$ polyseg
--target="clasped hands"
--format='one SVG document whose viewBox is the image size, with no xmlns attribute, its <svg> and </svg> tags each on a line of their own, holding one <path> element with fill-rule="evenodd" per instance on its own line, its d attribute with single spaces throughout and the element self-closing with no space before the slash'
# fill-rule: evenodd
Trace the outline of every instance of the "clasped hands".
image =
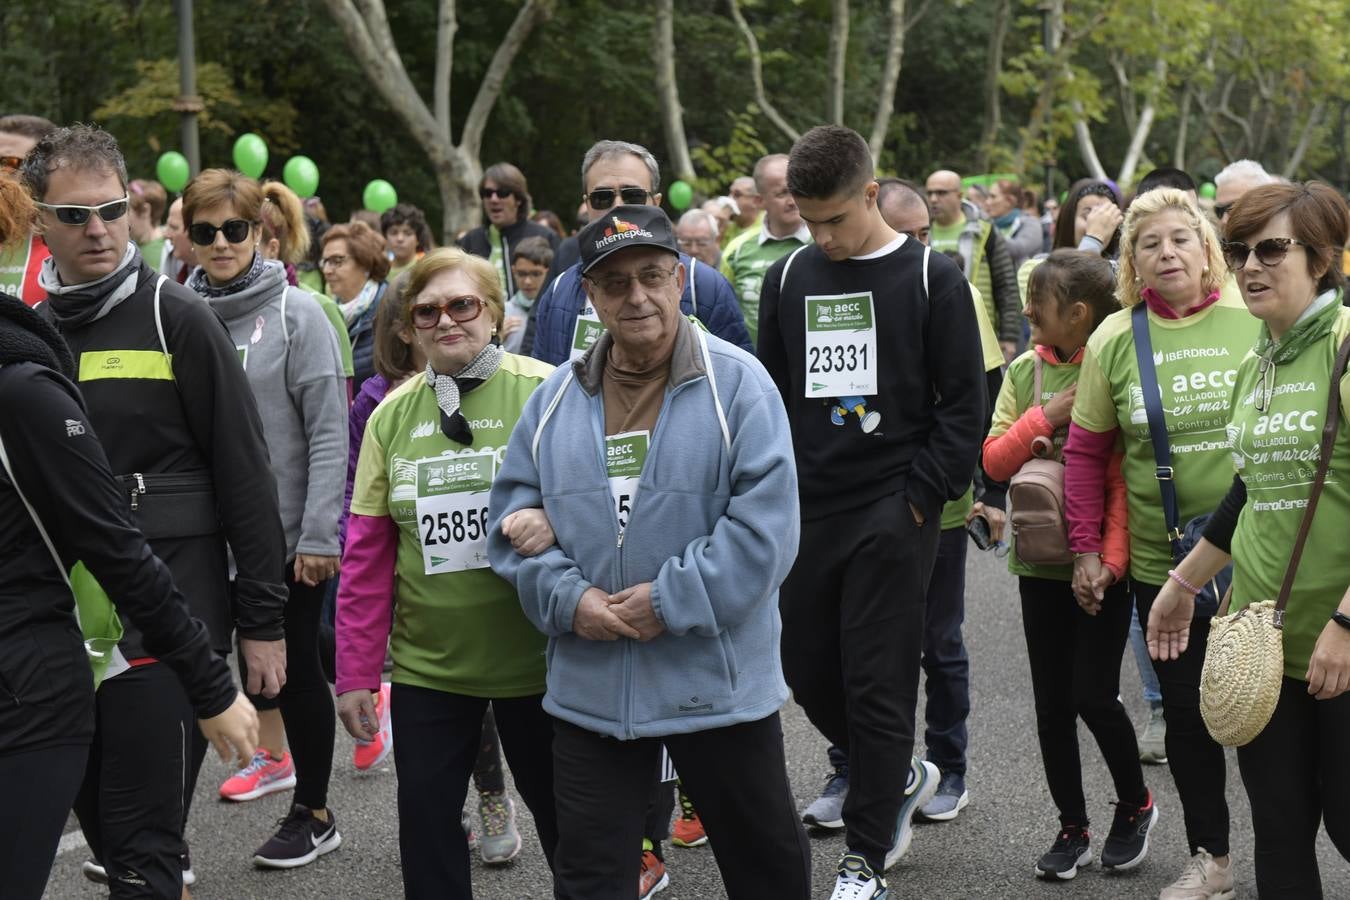
<svg viewBox="0 0 1350 900">
<path fill-rule="evenodd" d="M 587 640 L 612 641 L 622 637 L 645 642 L 653 639 L 666 630 L 665 626 L 656 615 L 651 604 L 651 582 L 644 582 L 612 594 L 595 587 L 588 588 L 580 598 L 574 614 L 573 632 Z"/>
</svg>

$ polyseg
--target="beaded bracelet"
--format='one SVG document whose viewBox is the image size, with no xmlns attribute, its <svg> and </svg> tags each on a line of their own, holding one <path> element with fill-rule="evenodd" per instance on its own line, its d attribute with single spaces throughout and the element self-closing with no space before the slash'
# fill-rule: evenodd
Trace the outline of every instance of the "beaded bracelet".
<svg viewBox="0 0 1350 900">
<path fill-rule="evenodd" d="M 1181 576 L 1175 569 L 1168 571 L 1169 578 L 1170 578 L 1193 595 L 1197 595 L 1201 593 L 1202 589 L 1194 585 Z"/>
</svg>

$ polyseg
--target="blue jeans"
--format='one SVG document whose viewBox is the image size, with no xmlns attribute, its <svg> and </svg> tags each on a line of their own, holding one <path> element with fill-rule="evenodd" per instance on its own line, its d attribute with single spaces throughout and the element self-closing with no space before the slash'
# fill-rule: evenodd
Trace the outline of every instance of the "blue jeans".
<svg viewBox="0 0 1350 900">
<path fill-rule="evenodd" d="M 1142 685 L 1143 699 L 1153 707 L 1161 706 L 1162 702 L 1161 688 L 1148 651 L 1144 633 L 1138 615 L 1136 608 L 1132 616 L 1129 637 Z"/>
</svg>

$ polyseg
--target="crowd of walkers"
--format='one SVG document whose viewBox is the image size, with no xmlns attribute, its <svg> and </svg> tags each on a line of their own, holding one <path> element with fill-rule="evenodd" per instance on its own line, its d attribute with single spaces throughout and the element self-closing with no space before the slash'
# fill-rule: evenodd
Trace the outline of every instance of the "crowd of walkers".
<svg viewBox="0 0 1350 900">
<path fill-rule="evenodd" d="M 482 225 L 437 248 L 422 211 L 410 204 L 332 224 L 320 201 L 224 168 L 202 170 L 173 201 L 155 181 L 130 179 L 115 138 L 98 128 L 9 115 L 0 125 L 0 343 L 0 771 L 17 794 L 0 814 L 1 897 L 42 897 L 65 819 L 73 809 L 90 851 L 82 871 L 117 898 L 178 898 L 196 878 L 184 828 L 208 744 L 235 767 L 218 794 L 237 803 L 290 791 L 289 810 L 250 858 L 258 868 L 305 867 L 343 844 L 329 792 L 341 721 L 358 771 L 394 760 L 402 889 L 409 898 L 473 897 L 471 853 L 501 865 L 526 852 L 516 817 L 529 813 L 559 900 L 645 900 L 671 884 L 664 846 L 710 847 L 733 900 L 811 897 L 810 828 L 844 834 L 831 900 L 895 898 L 916 819 L 948 823 L 968 808 L 969 661 L 962 635 L 968 544 L 1005 553 L 1018 590 L 1047 795 L 1059 814 L 1041 846 L 1025 848 L 1028 877 L 1069 881 L 1091 864 L 1118 871 L 1144 865 L 1160 815 L 1183 821 L 1189 860 L 1159 900 L 1322 897 L 1316 845 L 1320 828 L 1350 860 L 1350 580 L 1342 542 L 1350 511 L 1350 317 L 1344 290 L 1350 207 L 1329 185 L 1285 182 L 1245 159 L 1220 172 L 1212 204 L 1175 168 L 1150 172 L 1127 199 L 1113 182 L 1077 181 L 1054 210 L 1009 180 L 978 188 L 945 168 L 917 182 L 877 177 L 864 139 L 842 126 L 818 126 L 676 224 L 665 215 L 658 161 L 641 145 L 602 139 L 581 160 L 580 230 L 534 209 L 525 174 L 503 161 L 481 176 Z M 1278 598 L 1280 667 L 1253 737 L 1226 740 L 1211 712 L 1211 628 Z M 801 810 L 793 800 L 779 711 L 791 696 L 830 744 L 824 790 Z M 1116 794 L 1108 827 L 1096 826 L 1083 787 L 1079 718 L 1105 760 Z M 1231 845 L 1224 743 L 1235 745 L 1256 843 Z M 1151 716 L 1138 736 L 1122 702 L 1121 663 L 1131 644 Z M 1180 805 L 1166 809 L 1150 788 L 1144 763 L 1168 766 Z M 1233 857 L 1250 853 L 1257 884 L 1240 885 Z M 916 753 L 921 674 L 925 680 L 923 757 Z"/>
</svg>

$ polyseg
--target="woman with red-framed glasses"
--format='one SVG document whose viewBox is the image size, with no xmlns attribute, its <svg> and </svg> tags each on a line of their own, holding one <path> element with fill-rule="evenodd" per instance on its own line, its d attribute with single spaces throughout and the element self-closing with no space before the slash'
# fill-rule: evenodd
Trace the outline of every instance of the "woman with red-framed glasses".
<svg viewBox="0 0 1350 900">
<path fill-rule="evenodd" d="M 504 313 L 504 294 L 493 265 L 460 249 L 442 248 L 428 254 L 408 271 L 401 295 L 412 340 L 427 364 L 389 393 L 369 418 L 362 443 L 348 519 L 336 618 L 338 711 L 346 728 L 357 740 L 378 741 L 391 715 L 398 784 L 399 844 L 405 893 L 408 898 L 472 898 L 468 846 L 459 819 L 478 752 L 483 719 L 490 703 L 519 794 L 531 811 L 544 853 L 551 863 L 558 836 L 553 794 L 552 721 L 540 706 L 545 687 L 545 640 L 523 613 L 515 588 L 492 571 L 487 561 L 488 493 L 525 402 L 553 368 L 503 351 L 496 339 Z M 555 540 L 541 510 L 523 510 L 503 522 L 503 531 L 524 556 L 541 552 Z M 387 645 L 394 661 L 392 687 L 385 702 L 381 682 Z"/>
</svg>

